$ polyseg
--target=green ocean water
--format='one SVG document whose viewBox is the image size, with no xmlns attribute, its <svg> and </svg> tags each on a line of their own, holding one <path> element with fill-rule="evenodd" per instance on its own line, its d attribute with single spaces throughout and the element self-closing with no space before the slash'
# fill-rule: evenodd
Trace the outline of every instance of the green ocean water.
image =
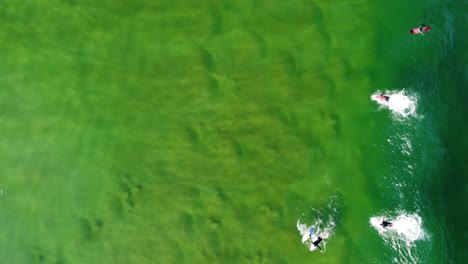
<svg viewBox="0 0 468 264">
<path fill-rule="evenodd" d="M 343 1 L 183 1 L 165 2 L 143 1 L 70 1 L 35 0 L 24 2 L 0 0 L 0 47 L 3 53 L 0 65 L 0 220 L 3 230 L 0 240 L 0 256 L 5 263 L 304 263 L 466 263 L 466 161 L 466 83 L 467 5 L 458 1 Z M 397 247 L 381 237 L 369 223 L 370 217 L 401 212 L 420 215 L 425 237 L 410 246 Z M 395 117 L 388 109 L 380 109 L 369 97 L 377 90 L 404 90 L 417 98 L 417 115 L 403 119 Z M 331 217 L 336 225 L 323 253 L 312 252 L 302 243 L 296 222 L 310 224 L 318 217 Z M 407 31 L 425 21 L 433 29 L 424 36 L 411 36 Z"/>
</svg>

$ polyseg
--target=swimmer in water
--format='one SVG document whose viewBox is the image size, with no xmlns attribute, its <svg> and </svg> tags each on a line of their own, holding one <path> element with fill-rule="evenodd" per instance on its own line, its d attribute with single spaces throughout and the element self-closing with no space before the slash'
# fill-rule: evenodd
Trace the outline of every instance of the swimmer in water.
<svg viewBox="0 0 468 264">
<path fill-rule="evenodd" d="M 426 32 L 430 30 L 430 27 L 427 26 L 423 23 L 419 28 L 420 32 L 424 34 Z"/>
<path fill-rule="evenodd" d="M 428 26 L 424 24 L 423 24 L 417 28 L 413 29 L 408 32 L 411 34 L 423 34 L 430 30 L 431 28 Z"/>
<path fill-rule="evenodd" d="M 382 94 L 380 94 L 379 97 L 380 100 L 388 102 L 390 98 L 390 96 Z"/>
<path fill-rule="evenodd" d="M 322 249 L 319 245 L 319 244 L 322 240 L 322 237 L 319 236 L 317 240 L 313 242 L 313 245 L 318 248 L 319 248 L 322 253 Z"/>
<path fill-rule="evenodd" d="M 384 228 L 388 227 L 392 227 L 394 225 L 392 223 L 385 220 L 384 219 L 380 225 Z"/>
</svg>

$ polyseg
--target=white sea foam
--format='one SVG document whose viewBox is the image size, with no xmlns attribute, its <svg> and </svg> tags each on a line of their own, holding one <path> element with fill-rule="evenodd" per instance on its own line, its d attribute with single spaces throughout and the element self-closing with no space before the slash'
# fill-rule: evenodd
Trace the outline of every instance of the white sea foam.
<svg viewBox="0 0 468 264">
<path fill-rule="evenodd" d="M 416 245 L 418 240 L 429 240 L 429 235 L 424 230 L 422 226 L 422 218 L 418 215 L 414 213 L 412 214 L 401 212 L 397 217 L 393 217 L 387 214 L 386 216 L 376 216 L 370 218 L 370 224 L 376 229 L 387 245 L 397 252 L 398 257 L 394 258 L 392 262 L 395 263 L 420 263 L 418 255 L 417 257 Z M 383 228 L 380 224 L 383 219 L 394 224 L 392 227 Z"/>
<path fill-rule="evenodd" d="M 417 95 L 408 93 L 404 90 L 396 91 L 392 91 L 388 90 L 386 91 L 377 91 L 371 95 L 371 99 L 379 104 L 381 108 L 386 108 L 392 111 L 393 114 L 398 118 L 405 118 L 411 116 L 416 116 L 417 100 Z M 387 101 L 379 99 L 379 95 L 384 94 L 389 96 L 389 100 Z"/>
<path fill-rule="evenodd" d="M 324 223 L 320 220 L 310 225 L 302 223 L 298 219 L 297 226 L 299 231 L 302 238 L 302 243 L 308 247 L 312 252 L 315 248 L 312 243 L 317 240 L 319 236 L 323 239 L 319 246 L 323 249 L 322 252 L 326 252 L 326 239 L 330 238 L 333 232 L 335 226 L 333 221 L 331 222 Z M 312 229 L 310 228 L 314 229 L 312 233 L 308 232 Z"/>
<path fill-rule="evenodd" d="M 333 236 L 336 225 L 336 220 L 339 214 L 339 207 L 336 196 L 332 196 L 329 203 L 327 207 L 320 211 L 313 209 L 311 216 L 306 219 L 299 219 L 297 222 L 297 228 L 300 232 L 301 238 L 302 243 L 308 247 L 312 251 L 317 248 L 312 243 L 317 240 L 319 236 L 323 239 L 320 245 L 323 254 L 326 250 L 326 246 L 328 239 Z M 310 232 L 311 228 L 313 228 L 313 233 Z"/>
<path fill-rule="evenodd" d="M 303 217 L 297 220 L 297 228 L 301 236 L 302 243 L 308 247 L 312 251 L 317 248 L 312 244 L 317 240 L 319 236 L 323 239 L 320 243 L 321 252 L 325 254 L 327 247 L 327 243 L 333 235 L 335 231 L 337 223 L 340 219 L 340 208 L 341 208 L 339 191 L 330 196 L 327 205 L 319 210 L 313 208 L 309 211 L 303 213 Z M 313 233 L 309 232 L 313 227 Z"/>
<path fill-rule="evenodd" d="M 376 216 L 370 218 L 370 224 L 377 230 L 379 234 L 384 240 L 392 245 L 394 248 L 398 242 L 404 242 L 409 248 L 413 245 L 415 241 L 425 239 L 427 236 L 422 226 L 422 219 L 419 215 L 415 214 L 400 213 L 396 218 L 394 218 L 387 216 Z M 384 219 L 394 224 L 390 227 L 384 228 L 380 225 L 383 219 Z"/>
</svg>

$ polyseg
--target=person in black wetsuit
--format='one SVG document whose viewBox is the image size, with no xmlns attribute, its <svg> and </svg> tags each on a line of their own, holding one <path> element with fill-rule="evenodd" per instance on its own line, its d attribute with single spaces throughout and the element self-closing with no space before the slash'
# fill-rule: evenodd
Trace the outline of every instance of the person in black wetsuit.
<svg viewBox="0 0 468 264">
<path fill-rule="evenodd" d="M 320 249 L 321 252 L 322 250 L 322 249 L 319 245 L 319 244 L 322 240 L 323 239 L 319 236 L 317 240 L 313 242 L 313 245 Z"/>
<path fill-rule="evenodd" d="M 428 28 L 431 29 L 423 23 L 419 28 L 420 30 L 420 32 L 425 33 Z"/>
<path fill-rule="evenodd" d="M 385 220 L 384 219 L 380 225 L 384 228 L 388 227 L 392 227 L 394 225 L 392 223 Z"/>
</svg>

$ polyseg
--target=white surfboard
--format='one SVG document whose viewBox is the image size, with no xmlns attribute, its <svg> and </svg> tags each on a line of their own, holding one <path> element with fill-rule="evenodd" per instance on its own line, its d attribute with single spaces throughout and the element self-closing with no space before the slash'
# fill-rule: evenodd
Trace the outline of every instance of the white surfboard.
<svg viewBox="0 0 468 264">
<path fill-rule="evenodd" d="M 312 237 L 312 244 L 310 246 L 310 251 L 315 251 L 313 250 L 317 249 L 317 246 L 314 245 L 313 242 L 317 240 L 318 238 L 318 236 L 312 236 L 311 239 Z M 322 239 L 323 242 L 323 239 L 327 239 L 329 237 L 329 233 L 325 232 L 326 233 L 322 233 L 319 235 Z"/>
<path fill-rule="evenodd" d="M 304 233 L 302 239 L 302 243 L 304 243 L 309 239 L 310 239 L 311 236 L 314 232 L 315 228 L 312 227 L 308 229 L 307 232 Z"/>
<path fill-rule="evenodd" d="M 311 244 L 310 249 L 310 251 L 313 251 L 318 248 L 313 244 Z"/>
</svg>

